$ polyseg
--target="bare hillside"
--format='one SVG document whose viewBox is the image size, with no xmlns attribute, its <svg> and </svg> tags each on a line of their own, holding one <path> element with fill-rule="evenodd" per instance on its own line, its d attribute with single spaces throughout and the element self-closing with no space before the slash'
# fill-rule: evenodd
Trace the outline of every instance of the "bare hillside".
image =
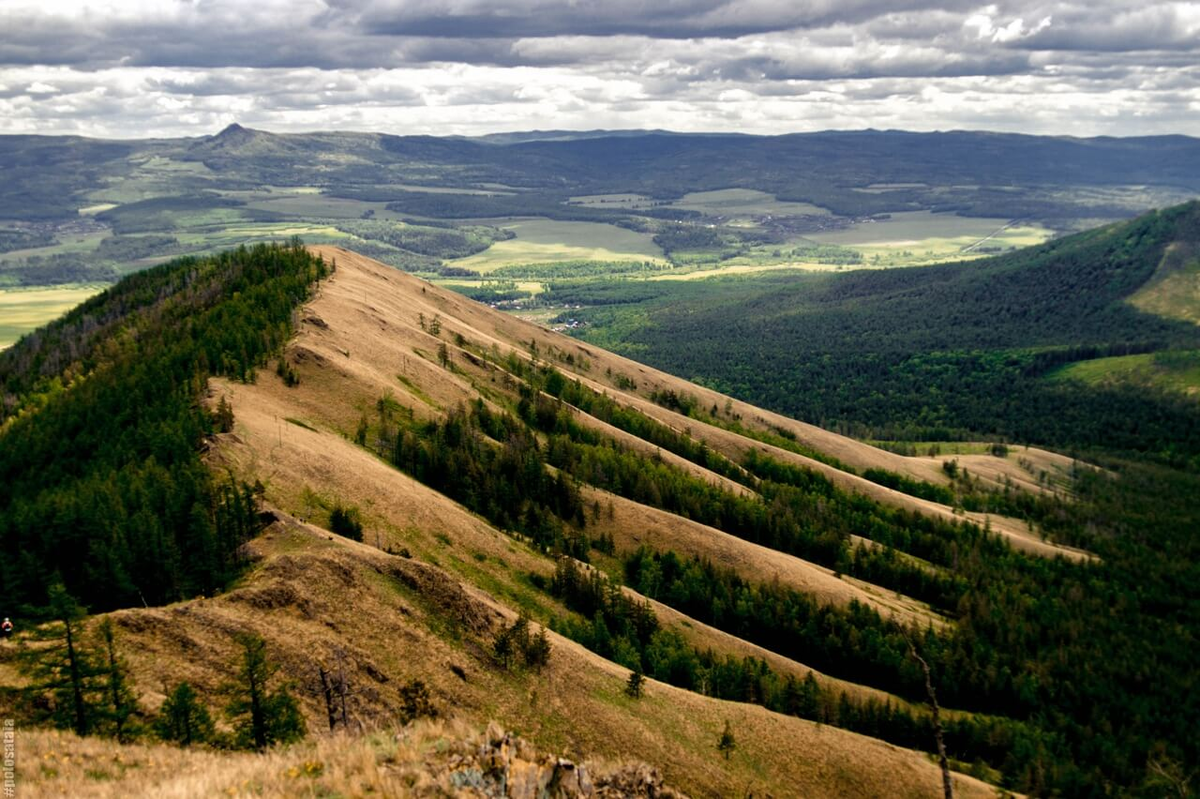
<svg viewBox="0 0 1200 799">
<path fill-rule="evenodd" d="M 212 439 L 207 460 L 214 469 L 256 486 L 272 522 L 250 546 L 254 564 L 234 588 L 214 598 L 112 613 L 145 705 L 153 710 L 180 679 L 212 698 L 232 675 L 239 633 L 259 633 L 292 682 L 314 733 L 326 726 L 317 670 L 336 666 L 349 672 L 356 729 L 392 730 L 405 687 L 418 679 L 429 687 L 438 714 L 477 730 L 495 721 L 529 739 L 540 751 L 617 762 L 635 759 L 660 769 L 667 783 L 696 796 L 939 796 L 940 772 L 931 756 L 833 726 L 769 711 L 753 701 L 725 701 L 650 679 L 640 700 L 624 694 L 630 670 L 551 630 L 552 655 L 543 669 L 503 668 L 492 652 L 497 633 L 525 613 L 536 628 L 572 613 L 567 603 L 544 590 L 560 563 L 547 545 L 500 526 L 393 466 L 387 455 L 404 434 L 390 420 L 403 419 L 410 432 L 469 406 L 501 413 L 542 396 L 517 375 L 529 363 L 543 364 L 704 451 L 704 458 L 685 457 L 573 407 L 562 411 L 606 446 L 729 497 L 762 505 L 761 486 L 741 465 L 752 451 L 813 471 L 840 487 L 892 507 L 943 519 L 962 520 L 952 509 L 881 486 L 822 461 L 735 432 L 732 422 L 766 434 L 782 429 L 825 459 L 856 468 L 878 467 L 933 483 L 945 479 L 937 459 L 901 457 L 826 431 L 785 419 L 509 316 L 342 249 L 314 248 L 337 268 L 298 314 L 297 332 L 286 346 L 276 374 L 264 368 L 252 382 L 211 379 L 208 402 L 233 407 L 233 429 Z M 613 554 L 646 545 L 727 569 L 749 583 L 782 587 L 836 608 L 866 608 L 915 632 L 948 624 L 926 602 L 740 537 L 736 534 L 583 482 L 577 488 L 587 511 L 587 535 L 612 542 L 607 554 L 595 554 L 594 569 L 616 575 L 622 564 Z M 880 690 L 821 673 L 795 654 L 790 658 L 658 602 L 647 602 L 662 627 L 714 658 L 755 659 L 782 676 L 814 682 L 837 701 L 872 703 L 927 719 L 925 708 Z M 204 788 L 262 778 L 266 795 L 294 795 L 292 784 L 254 776 L 264 769 L 291 768 L 303 752 L 356 759 L 343 784 L 384 785 L 371 744 L 321 742 L 264 758 L 228 759 Z M 184 795 L 202 785 L 146 768 L 141 782 L 115 774 L 119 795 Z M 1031 554 L 1081 556 L 1031 536 L 1020 521 L 992 517 L 991 527 Z M 683 415 L 650 399 L 666 390 L 718 409 L 709 421 Z M 352 507 L 363 521 L 361 544 L 330 532 L 331 508 Z M 971 467 L 998 481 L 1016 467 L 1006 459 L 980 455 Z M 956 774 L 958 796 L 993 795 L 993 786 Z M 727 721 L 737 736 L 737 750 L 724 760 L 715 746 Z M 29 778 L 43 796 L 53 794 L 59 784 L 49 775 Z M 209 762 L 209 754 L 177 759 L 184 770 Z M 84 744 L 44 740 L 37 746 L 82 749 Z M 853 532 L 864 549 L 877 546 L 865 529 Z"/>
</svg>

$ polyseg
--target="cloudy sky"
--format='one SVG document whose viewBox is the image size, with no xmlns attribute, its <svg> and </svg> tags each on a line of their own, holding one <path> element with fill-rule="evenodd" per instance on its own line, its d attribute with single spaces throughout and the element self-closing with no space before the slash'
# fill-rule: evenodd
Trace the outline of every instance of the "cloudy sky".
<svg viewBox="0 0 1200 799">
<path fill-rule="evenodd" d="M 234 121 L 275 131 L 350 129 L 403 133 L 468 134 L 531 129 L 653 128 L 770 133 L 832 129 L 983 129 L 1078 135 L 1200 134 L 1200 3 L 1147 0 L 1015 0 L 991 4 L 952 0 L 473 0 L 0 0 L 0 133 L 72 133 L 110 137 L 203 135 Z"/>
</svg>

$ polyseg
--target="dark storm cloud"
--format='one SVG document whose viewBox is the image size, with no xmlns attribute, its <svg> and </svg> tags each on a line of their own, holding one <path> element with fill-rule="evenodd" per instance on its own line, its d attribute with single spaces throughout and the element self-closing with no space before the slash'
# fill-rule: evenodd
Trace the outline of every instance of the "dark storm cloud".
<svg viewBox="0 0 1200 799">
<path fill-rule="evenodd" d="M 373 34 L 460 38 L 465 37 L 537 38 L 578 35 L 593 36 L 640 35 L 663 39 L 690 38 L 729 38 L 789 29 L 818 27 L 835 23 L 852 23 L 872 19 L 887 9 L 896 10 L 945 7 L 947 2 L 935 3 L 930 0 L 896 0 L 886 3 L 875 0 L 817 0 L 810 2 L 792 2 L 773 0 L 660 0 L 654 4 L 638 0 L 580 0 L 576 2 L 529 0 L 500 4 L 486 0 L 459 0 L 455 2 L 387 2 L 375 4 L 357 16 L 365 31 Z"/>
</svg>

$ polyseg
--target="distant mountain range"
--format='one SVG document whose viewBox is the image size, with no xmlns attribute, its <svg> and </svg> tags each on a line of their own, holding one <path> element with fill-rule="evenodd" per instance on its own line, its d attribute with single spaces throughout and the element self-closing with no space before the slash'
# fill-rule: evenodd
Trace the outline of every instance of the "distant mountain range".
<svg viewBox="0 0 1200 799">
<path fill-rule="evenodd" d="M 33 220 L 69 217 L 93 195 L 153 163 L 191 163 L 199 166 L 158 172 L 159 183 L 140 197 L 247 188 L 259 185 L 312 186 L 341 195 L 403 183 L 445 188 L 497 184 L 553 196 L 633 191 L 657 198 L 673 198 L 689 192 L 741 186 L 770 192 L 783 199 L 812 202 L 843 215 L 931 209 L 975 215 L 1026 216 L 1043 219 L 1128 216 L 1151 207 L 1182 201 L 1200 192 L 1200 139 L 1183 136 L 1084 139 L 980 132 L 835 131 L 774 136 L 674 133 L 663 131 L 541 131 L 495 134 L 476 138 L 415 136 L 344 132 L 277 134 L 234 125 L 213 136 L 166 140 L 101 141 L 74 137 L 0 136 L 0 171 L 7 187 L 0 198 L 0 219 Z"/>
</svg>

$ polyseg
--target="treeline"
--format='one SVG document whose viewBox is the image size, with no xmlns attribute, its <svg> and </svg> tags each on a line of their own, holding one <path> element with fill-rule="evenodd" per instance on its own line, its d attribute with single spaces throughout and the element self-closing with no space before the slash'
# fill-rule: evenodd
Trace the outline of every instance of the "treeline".
<svg viewBox="0 0 1200 799">
<path fill-rule="evenodd" d="M 97 263 L 76 254 L 60 253 L 52 255 L 32 255 L 19 259 L 0 263 L 0 283 L 21 286 L 50 286 L 68 283 L 106 283 L 118 280 L 119 274 L 114 265 L 108 262 Z"/>
<path fill-rule="evenodd" d="M 654 458 L 633 452 L 581 425 L 565 410 L 544 402 L 524 402 L 519 411 L 527 422 L 548 434 L 545 462 L 585 483 L 716 528 L 743 539 L 825 565 L 840 572 L 863 577 L 948 610 L 954 608 L 963 586 L 888 553 L 889 546 L 941 563 L 951 560 L 950 544 L 963 553 L 986 544 L 984 532 L 968 525 L 954 525 L 880 505 L 863 497 L 842 491 L 816 472 L 783 465 L 752 452 L 744 463 L 751 476 L 769 479 L 758 484 L 759 495 L 737 495 Z M 851 535 L 863 535 L 885 546 L 877 548 L 851 546 Z"/>
<path fill-rule="evenodd" d="M 584 386 L 578 379 L 569 380 L 554 368 L 544 371 L 544 382 L 539 385 L 546 393 L 604 422 L 693 462 L 715 473 L 753 487 L 756 482 L 745 469 L 740 468 L 726 457 L 686 434 L 680 433 L 634 409 L 620 404 L 606 394 L 602 394 Z M 544 420 L 543 427 L 557 425 L 557 417 L 561 409 L 538 396 L 535 413 Z M 549 422 L 553 415 L 555 423 Z"/>
<path fill-rule="evenodd" d="M 364 239 L 381 241 L 396 248 L 436 258 L 452 259 L 468 256 L 486 249 L 494 242 L 513 238 L 514 234 L 510 230 L 482 225 L 458 227 L 428 226 L 380 220 L 338 221 L 337 228 Z"/>
<path fill-rule="evenodd" d="M 0 605 L 31 610 L 47 603 L 49 586 L 60 580 L 73 595 L 97 609 L 166 602 L 219 589 L 239 570 L 239 546 L 259 529 L 255 500 L 248 487 L 216 479 L 200 458 L 203 437 L 219 430 L 219 421 L 201 402 L 210 375 L 247 381 L 290 336 L 293 312 L 329 268 L 297 244 L 261 245 L 202 259 L 184 259 L 134 275 L 0 356 L 7 420 L 0 432 L 0 549 L 10 555 L 0 560 Z"/>
<path fill-rule="evenodd" d="M 668 265 L 653 261 L 631 261 L 570 260 L 546 263 L 509 264 L 490 272 L 492 276 L 504 278 L 551 279 L 569 279 L 613 275 L 627 275 L 653 272 L 669 269 Z"/>
<path fill-rule="evenodd" d="M 273 212 L 248 207 L 245 201 L 221 195 L 215 192 L 203 191 L 192 194 L 158 197 L 120 205 L 97 214 L 96 219 L 109 224 L 118 235 L 146 233 L 159 233 L 176 229 L 177 215 L 188 214 L 202 215 L 210 213 L 234 214 L 237 218 L 252 221 L 278 221 L 285 218 Z"/>
<path fill-rule="evenodd" d="M 18 250 L 50 246 L 56 242 L 52 234 L 43 230 L 29 229 L 0 229 L 0 253 L 4 253 Z"/>
<path fill-rule="evenodd" d="M 431 421 L 392 433 L 387 416 L 382 419 L 380 447 L 390 449 L 392 462 L 414 478 L 444 493 L 488 519 L 500 529 L 521 532 L 543 546 L 554 547 L 586 557 L 588 543 L 573 532 L 569 524 L 581 529 L 585 525 L 584 505 L 577 486 L 567 475 L 549 475 L 536 438 L 526 425 L 510 415 L 494 413 L 479 399 L 466 408 L 451 409 L 444 421 Z"/>
<path fill-rule="evenodd" d="M 635 672 L 682 688 L 718 698 L 762 705 L 771 710 L 867 734 L 906 747 L 934 752 L 935 736 L 929 714 L 916 714 L 897 702 L 853 699 L 845 692 L 822 689 L 811 672 L 804 678 L 776 673 L 763 659 L 718 654 L 689 645 L 679 633 L 661 628 L 650 604 L 634 600 L 596 569 L 583 570 L 568 558 L 560 558 L 548 589 L 579 616 L 553 620 L 553 629 Z M 965 763 L 988 764 L 1002 770 L 1006 785 L 1028 784 L 1030 774 L 1050 762 L 1059 743 L 1033 728 L 1007 719 L 962 715 L 944 724 L 949 755 Z M 655 564 L 680 563 L 671 552 L 661 559 L 642 550 L 626 560 L 626 569 L 648 579 Z M 920 671 L 905 653 L 898 658 L 909 668 Z M 677 585 L 665 590 L 673 594 Z"/>
</svg>

